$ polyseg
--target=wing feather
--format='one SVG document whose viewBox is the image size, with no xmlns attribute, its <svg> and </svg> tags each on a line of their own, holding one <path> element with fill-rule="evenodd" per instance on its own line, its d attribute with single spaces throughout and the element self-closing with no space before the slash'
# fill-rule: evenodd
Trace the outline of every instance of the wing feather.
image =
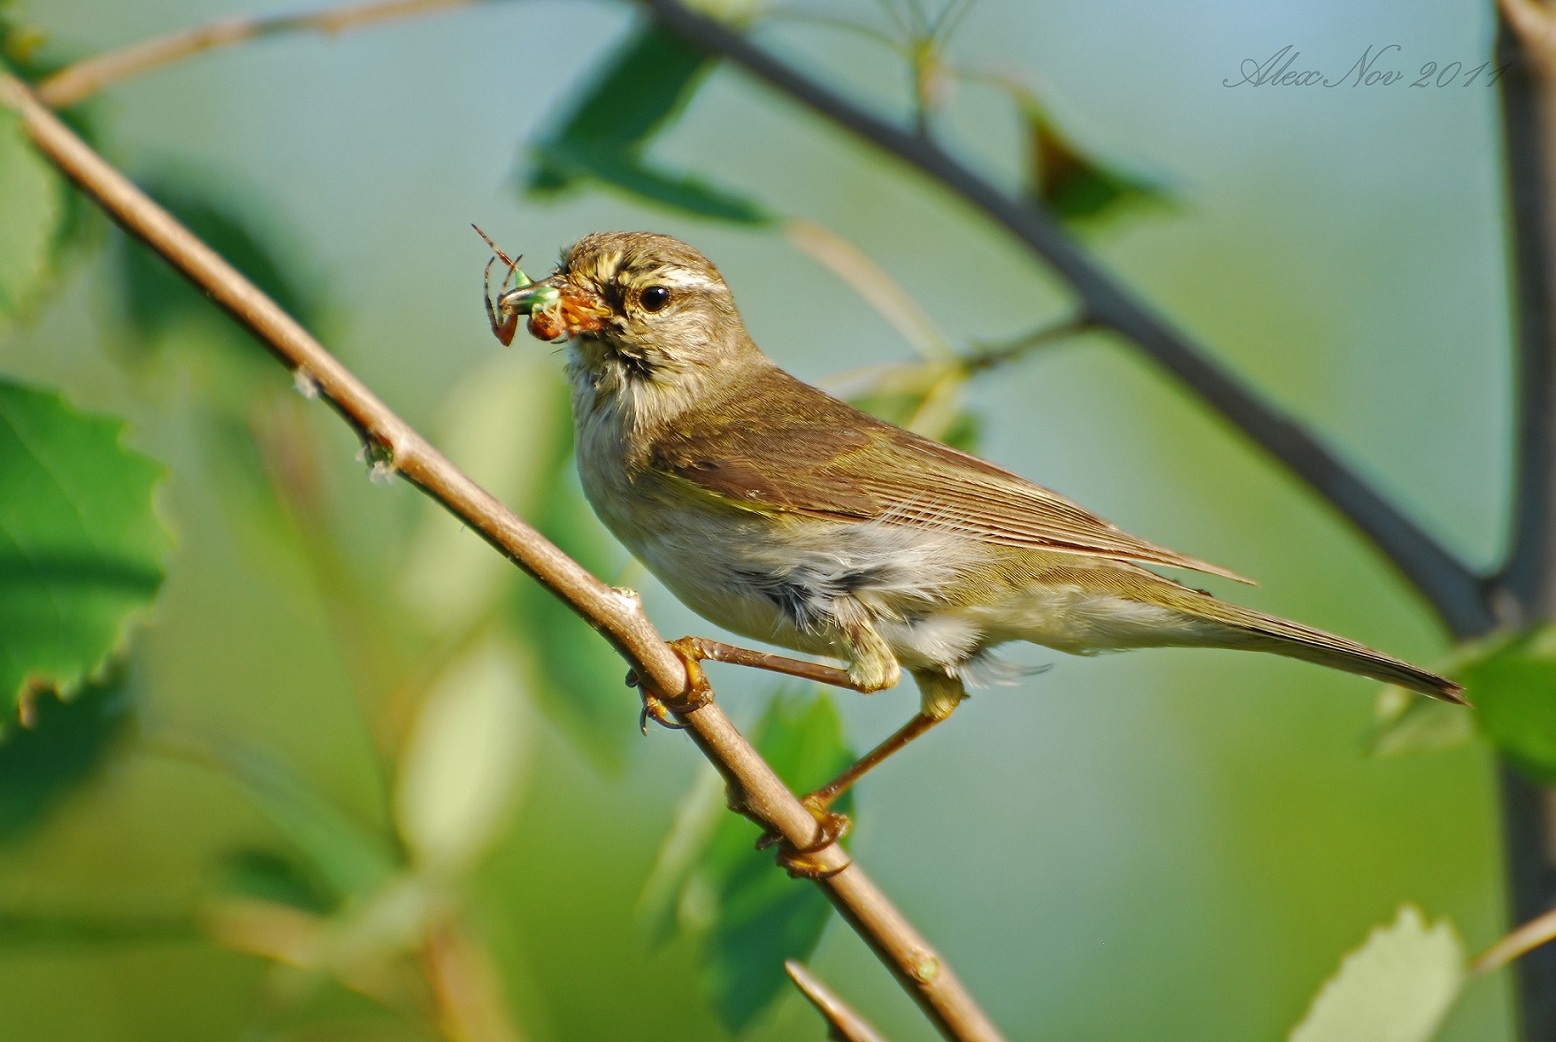
<svg viewBox="0 0 1556 1042">
<path fill-rule="evenodd" d="M 1228 569 L 1140 540 L 1068 499 L 983 460 L 884 423 L 774 368 L 742 388 L 741 394 L 698 413 L 711 418 L 695 430 L 672 430 L 657 438 L 649 463 L 654 469 L 732 504 L 766 512 L 787 512 L 832 519 L 924 526 L 959 532 L 994 544 L 1177 567 L 1249 582 Z M 786 460 L 781 468 L 768 463 L 775 446 L 780 446 Z"/>
</svg>

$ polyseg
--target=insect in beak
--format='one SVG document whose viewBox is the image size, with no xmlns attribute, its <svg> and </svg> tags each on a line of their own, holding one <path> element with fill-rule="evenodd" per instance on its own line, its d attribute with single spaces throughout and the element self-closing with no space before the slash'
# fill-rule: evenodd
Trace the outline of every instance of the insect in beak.
<svg viewBox="0 0 1556 1042">
<path fill-rule="evenodd" d="M 477 226 L 472 225 L 496 255 L 486 264 L 483 299 L 492 332 L 504 346 L 510 346 L 515 336 L 520 316 L 529 316 L 528 329 L 534 337 L 551 342 L 563 341 L 579 333 L 599 331 L 611 313 L 610 308 L 593 293 L 565 282 L 557 286 L 560 275 L 538 282 L 531 279 L 518 267 L 519 258 L 510 258 Z M 495 299 L 490 289 L 490 273 L 494 264 L 500 261 L 507 266 L 508 270 Z M 511 280 L 515 288 L 506 288 Z"/>
<path fill-rule="evenodd" d="M 471 226 L 493 251 L 495 256 L 487 262 L 483 279 L 483 301 L 492 332 L 504 346 L 510 346 L 516 334 L 520 314 L 529 314 L 536 305 L 535 297 L 545 295 L 533 292 L 541 288 L 517 266 L 523 257 L 511 258 L 477 225 Z M 500 260 L 508 269 L 495 300 L 490 289 L 490 274 L 493 267 Z M 513 290 L 506 289 L 510 281 L 516 286 Z M 531 291 L 530 296 L 523 296 L 524 291 Z"/>
</svg>

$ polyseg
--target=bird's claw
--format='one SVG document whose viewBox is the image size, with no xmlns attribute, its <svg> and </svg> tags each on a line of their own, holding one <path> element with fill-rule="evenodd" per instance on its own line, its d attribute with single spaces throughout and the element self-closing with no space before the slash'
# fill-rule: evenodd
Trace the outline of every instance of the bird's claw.
<svg viewBox="0 0 1556 1042">
<path fill-rule="evenodd" d="M 642 705 L 639 721 L 640 731 L 645 737 L 648 732 L 648 723 L 651 718 L 660 725 L 668 729 L 675 730 L 685 729 L 685 725 L 677 721 L 666 703 L 647 689 L 636 670 L 629 670 L 626 675 L 625 682 L 628 687 L 640 690 Z"/>
<path fill-rule="evenodd" d="M 776 847 L 776 861 L 792 878 L 825 879 L 836 875 L 852 863 L 845 859 L 841 864 L 829 865 L 823 863 L 819 855 L 844 837 L 851 830 L 852 822 L 846 815 L 831 811 L 820 801 L 807 796 L 801 802 L 816 821 L 817 828 L 811 840 L 803 847 L 793 845 L 776 832 L 767 830 L 756 842 L 757 849 Z"/>
<path fill-rule="evenodd" d="M 636 670 L 629 670 L 625 679 L 627 686 L 640 690 L 643 705 L 639 722 L 641 732 L 646 735 L 650 718 L 662 726 L 674 730 L 685 729 L 685 724 L 678 721 L 675 716 L 694 712 L 713 701 L 712 690 L 700 665 L 701 659 L 705 657 L 694 638 L 683 638 L 668 643 L 670 649 L 683 661 L 687 674 L 687 686 L 684 693 L 673 700 L 664 698 L 650 691 Z"/>
</svg>

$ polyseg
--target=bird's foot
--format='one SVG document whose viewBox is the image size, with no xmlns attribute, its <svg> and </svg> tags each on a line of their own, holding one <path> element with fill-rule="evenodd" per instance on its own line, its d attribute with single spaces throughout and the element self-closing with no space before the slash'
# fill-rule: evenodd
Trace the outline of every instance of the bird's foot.
<svg viewBox="0 0 1556 1042">
<path fill-rule="evenodd" d="M 674 712 L 684 715 L 699 709 L 713 701 L 713 692 L 700 663 L 707 656 L 696 638 L 684 637 L 667 643 L 669 647 L 682 661 L 687 673 L 687 687 L 671 706 Z"/>
<path fill-rule="evenodd" d="M 686 725 L 675 718 L 702 708 L 713 700 L 712 690 L 699 663 L 701 656 L 694 646 L 685 646 L 688 638 L 668 643 L 671 649 L 684 662 L 688 680 L 686 690 L 676 699 L 666 699 L 650 691 L 635 669 L 627 671 L 625 685 L 639 690 L 643 705 L 639 721 L 641 731 L 645 736 L 650 718 L 662 726 L 674 730 L 684 729 Z"/>
<path fill-rule="evenodd" d="M 756 842 L 757 849 L 776 848 L 776 861 L 792 878 L 825 879 L 838 874 L 851 863 L 845 859 L 840 863 L 830 864 L 821 855 L 845 836 L 851 830 L 852 822 L 846 815 L 829 810 L 824 802 L 812 794 L 802 798 L 801 803 L 816 821 L 816 830 L 811 840 L 802 847 L 791 844 L 773 830 L 766 831 Z"/>
</svg>

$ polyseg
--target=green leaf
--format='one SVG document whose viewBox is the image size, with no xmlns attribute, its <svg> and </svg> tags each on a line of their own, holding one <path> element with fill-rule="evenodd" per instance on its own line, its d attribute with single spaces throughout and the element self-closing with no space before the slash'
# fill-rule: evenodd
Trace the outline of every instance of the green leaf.
<svg viewBox="0 0 1556 1042">
<path fill-rule="evenodd" d="M 597 68 L 589 86 L 583 91 L 576 104 L 539 138 L 542 146 L 579 146 L 596 151 L 637 154 L 655 134 L 669 124 L 684 108 L 712 66 L 712 59 L 674 34 L 651 24 L 635 29 Z M 527 186 L 530 190 L 557 190 L 567 186 L 572 180 L 566 171 L 552 170 L 543 163 L 532 174 Z"/>
<path fill-rule="evenodd" d="M 1031 95 L 1019 99 L 1026 127 L 1031 195 L 1061 220 L 1079 224 L 1117 215 L 1128 206 L 1144 204 L 1165 204 L 1169 198 L 1159 185 L 1104 164 L 1091 157 L 1059 130 L 1042 106 Z"/>
<path fill-rule="evenodd" d="M 1393 756 L 1455 748 L 1475 739 L 1478 715 L 1474 709 L 1447 703 L 1392 684 L 1381 687 L 1375 706 L 1375 723 L 1367 741 L 1368 750 L 1376 756 Z M 1473 666 L 1497 654 L 1522 637 L 1500 631 L 1484 638 L 1459 644 L 1448 657 L 1434 666 L 1436 672 L 1462 679 Z M 1477 692 L 1470 692 L 1472 700 L 1480 700 Z"/>
<path fill-rule="evenodd" d="M 224 858 L 219 870 L 216 886 L 224 895 L 285 905 L 323 916 L 333 912 L 339 906 L 339 895 L 332 893 L 309 866 L 289 856 L 272 851 L 256 849 L 243 849 L 232 852 Z"/>
<path fill-rule="evenodd" d="M 51 695 L 34 698 L 34 718 L 27 727 L 12 727 L 0 740 L 0 840 L 11 840 L 27 833 L 67 794 L 97 773 L 108 751 L 125 732 L 130 716 L 130 690 L 120 677 L 87 685 L 71 702 L 61 702 Z"/>
<path fill-rule="evenodd" d="M 290 840 L 299 853 L 305 856 L 318 879 L 334 898 L 362 898 L 380 890 L 399 871 L 400 857 L 387 841 L 370 831 L 315 790 L 284 763 L 260 749 L 243 743 L 214 741 L 197 745 L 199 756 L 217 766 L 242 787 L 262 813 Z"/>
<path fill-rule="evenodd" d="M 635 29 L 603 62 L 577 102 L 547 130 L 541 133 L 532 148 L 533 167 L 524 185 L 528 193 L 550 195 L 590 182 L 603 183 L 643 200 L 700 216 L 742 223 L 765 223 L 773 219 L 761 206 L 689 176 L 661 171 L 644 162 L 643 155 L 651 140 L 680 114 L 714 64 L 709 57 L 674 34 L 652 24 Z"/>
<path fill-rule="evenodd" d="M 1389 684 L 1380 692 L 1375 708 L 1375 725 L 1367 740 L 1368 749 L 1374 756 L 1387 757 L 1457 748 L 1473 740 L 1476 733 L 1474 711 Z"/>
<path fill-rule="evenodd" d="M 533 154 L 549 172 L 566 174 L 565 184 L 570 186 L 584 179 L 592 179 L 638 199 L 694 215 L 733 222 L 759 225 L 773 222 L 777 218 L 755 202 L 725 191 L 693 177 L 664 173 L 644 164 L 632 154 L 570 143 L 535 145 Z"/>
<path fill-rule="evenodd" d="M 395 810 L 399 832 L 416 866 L 424 872 L 447 875 L 469 868 L 507 822 L 528 757 L 528 735 L 523 717 L 526 684 L 510 648 L 493 639 L 479 645 L 446 668 L 423 699 L 401 753 L 396 779 Z"/>
<path fill-rule="evenodd" d="M 1510 762 L 1541 783 L 1556 781 L 1556 629 L 1546 625 L 1488 645 L 1483 653 L 1461 667 L 1457 674 L 1475 704 L 1479 726 Z"/>
<path fill-rule="evenodd" d="M 784 961 L 807 958 L 819 941 L 831 908 L 814 884 L 790 878 L 774 866 L 771 854 L 753 848 L 758 832 L 749 821 L 726 810 L 716 778 L 693 789 L 681 807 L 645 890 L 641 907 L 645 926 L 656 944 L 677 930 L 700 938 L 701 984 L 728 1030 L 739 1031 L 753 1022 L 786 988 Z M 856 759 L 843 740 L 840 720 L 830 696 L 780 692 L 750 735 L 754 745 L 792 790 L 804 793 L 827 782 Z M 852 809 L 851 794 L 846 794 L 836 808 L 845 814 Z"/>
<path fill-rule="evenodd" d="M 1458 997 L 1465 980 L 1465 955 L 1460 937 L 1446 919 L 1429 927 L 1420 909 L 1405 904 L 1392 924 L 1376 927 L 1361 947 L 1345 955 L 1336 974 L 1323 985 L 1302 1021 L 1289 1036 L 1290 1042 L 1429 1042 Z"/>
<path fill-rule="evenodd" d="M 66 186 L 48 162 L 33 147 L 24 130 L 18 113 L 0 106 L 0 318 L 12 317 L 25 310 L 37 297 L 53 272 L 54 254 L 65 225 Z M 0 62 L 0 73 L 6 66 Z"/>
<path fill-rule="evenodd" d="M 0 69 L 7 65 L 24 81 L 35 84 L 88 55 L 88 51 L 61 45 L 44 30 L 11 14 L 0 3 Z M 63 208 L 52 249 L 56 264 L 68 253 L 86 246 L 95 241 L 95 232 L 107 225 L 97 207 L 82 193 L 71 189 L 61 179 L 59 183 Z M 99 137 L 92 99 L 54 113 L 88 144 L 97 147 Z"/>
<path fill-rule="evenodd" d="M 85 946 L 120 945 L 192 941 L 198 939 L 200 933 L 193 917 L 185 914 L 151 915 L 79 915 L 0 911 L 0 949 L 25 948 L 69 949 Z"/>
<path fill-rule="evenodd" d="M 305 326 L 317 323 L 316 292 L 303 286 L 286 260 L 272 230 L 277 220 L 260 205 L 241 199 L 230 189 L 224 191 L 208 177 L 169 173 L 144 180 L 145 191 Z M 116 237 L 122 306 L 133 330 L 148 339 L 167 335 L 188 322 L 206 322 L 222 314 L 206 296 L 189 285 L 161 257 L 128 236 Z M 261 355 L 242 355 L 263 360 Z"/>
<path fill-rule="evenodd" d="M 52 690 L 68 698 L 120 648 L 129 619 L 152 602 L 163 578 L 161 562 L 169 537 L 153 511 L 152 491 L 164 472 L 158 464 L 121 446 L 122 422 L 78 413 L 56 395 L 0 380 L 0 721 L 12 716 L 26 693 Z"/>
</svg>

